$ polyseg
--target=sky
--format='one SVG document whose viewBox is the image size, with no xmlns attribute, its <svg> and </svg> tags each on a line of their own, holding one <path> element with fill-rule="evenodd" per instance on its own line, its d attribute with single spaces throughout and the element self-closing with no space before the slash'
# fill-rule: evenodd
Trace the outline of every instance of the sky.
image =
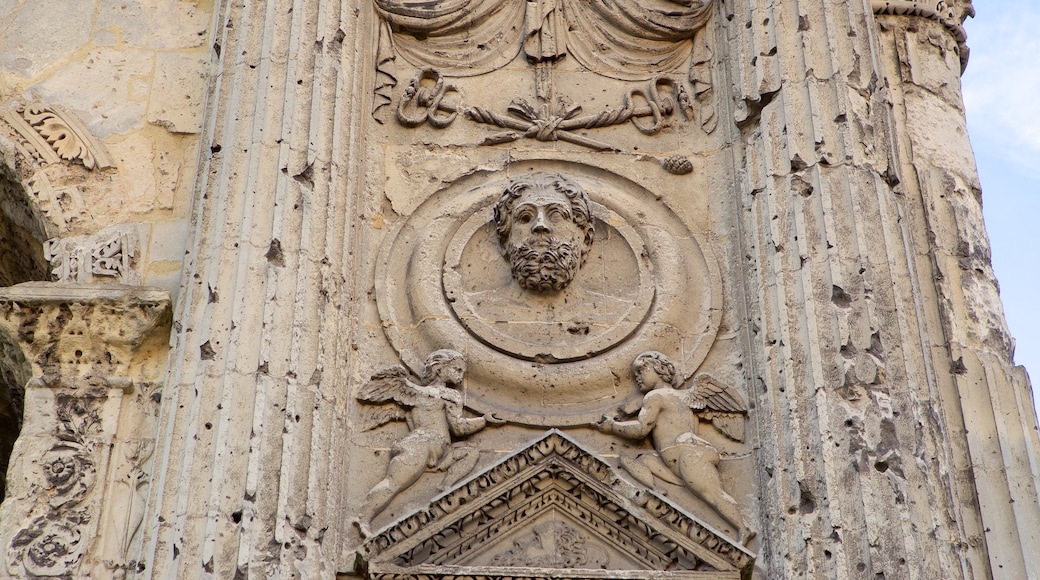
<svg viewBox="0 0 1040 580">
<path fill-rule="evenodd" d="M 1040 111 L 1037 106 L 1040 80 L 1040 0 L 974 0 L 976 17 L 965 22 L 971 57 L 962 81 L 969 132 L 978 165 L 982 187 L 984 213 L 992 251 L 992 257 L 1010 330 L 1016 341 L 1015 362 L 1031 371 L 1035 394 L 1040 386 L 1040 302 L 1033 294 L 1040 286 Z"/>
</svg>

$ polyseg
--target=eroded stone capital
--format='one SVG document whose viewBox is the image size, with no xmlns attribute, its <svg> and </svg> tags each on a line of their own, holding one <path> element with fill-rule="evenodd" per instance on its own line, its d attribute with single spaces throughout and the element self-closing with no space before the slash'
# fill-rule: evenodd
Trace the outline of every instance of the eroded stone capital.
<svg viewBox="0 0 1040 580">
<path fill-rule="evenodd" d="M 127 286 L 67 285 L 39 282 L 31 282 L 0 290 L 0 326 L 23 350 L 35 376 L 51 383 L 59 377 L 127 377 L 135 349 L 170 316 L 170 297 L 165 290 Z"/>
<path fill-rule="evenodd" d="M 969 49 L 966 44 L 967 36 L 962 24 L 967 17 L 974 16 L 974 10 L 970 0 L 932 0 L 928 1 L 908 0 L 872 0 L 871 5 L 875 15 L 918 16 L 938 21 L 952 34 L 957 43 L 962 72 L 966 67 L 969 55 Z"/>
</svg>

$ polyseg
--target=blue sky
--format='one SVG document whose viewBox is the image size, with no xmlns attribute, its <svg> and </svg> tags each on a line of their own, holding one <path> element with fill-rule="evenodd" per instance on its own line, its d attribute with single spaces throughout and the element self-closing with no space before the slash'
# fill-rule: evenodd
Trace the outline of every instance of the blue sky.
<svg viewBox="0 0 1040 580">
<path fill-rule="evenodd" d="M 1034 294 L 1040 289 L 1040 105 L 1040 0 L 973 0 L 977 16 L 965 22 L 971 54 L 967 70 L 962 79 L 969 131 L 978 164 L 983 193 L 984 212 L 992 249 L 992 256 L 1010 329 L 1016 341 L 1015 361 L 1031 371 L 1035 392 L 1040 384 L 1040 302 Z"/>
</svg>

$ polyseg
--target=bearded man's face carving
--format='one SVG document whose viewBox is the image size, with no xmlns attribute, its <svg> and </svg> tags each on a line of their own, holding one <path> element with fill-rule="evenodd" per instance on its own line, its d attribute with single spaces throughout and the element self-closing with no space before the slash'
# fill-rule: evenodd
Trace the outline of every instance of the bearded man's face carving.
<svg viewBox="0 0 1040 580">
<path fill-rule="evenodd" d="M 567 288 L 584 262 L 593 240 L 593 226 L 588 196 L 580 187 L 558 174 L 535 174 L 511 181 L 495 208 L 495 218 L 500 241 L 506 258 L 510 261 L 513 278 L 526 290 L 538 292 L 555 292 Z"/>
</svg>

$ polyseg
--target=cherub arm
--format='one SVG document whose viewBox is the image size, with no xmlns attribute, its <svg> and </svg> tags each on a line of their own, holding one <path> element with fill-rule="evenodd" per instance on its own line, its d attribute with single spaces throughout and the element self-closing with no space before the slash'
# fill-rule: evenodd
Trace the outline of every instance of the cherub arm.
<svg viewBox="0 0 1040 580">
<path fill-rule="evenodd" d="M 612 417 L 604 416 L 595 425 L 600 431 L 630 439 L 641 439 L 649 435 L 655 426 L 660 410 L 660 403 L 647 395 L 644 399 L 643 405 L 636 419 L 629 421 L 617 421 Z"/>
<path fill-rule="evenodd" d="M 463 437 L 477 432 L 483 429 L 489 425 L 499 425 L 504 423 L 505 421 L 490 413 L 479 417 L 468 418 L 463 415 L 463 406 L 457 403 L 448 401 L 446 407 L 446 413 L 449 425 L 450 432 L 457 437 Z"/>
</svg>

